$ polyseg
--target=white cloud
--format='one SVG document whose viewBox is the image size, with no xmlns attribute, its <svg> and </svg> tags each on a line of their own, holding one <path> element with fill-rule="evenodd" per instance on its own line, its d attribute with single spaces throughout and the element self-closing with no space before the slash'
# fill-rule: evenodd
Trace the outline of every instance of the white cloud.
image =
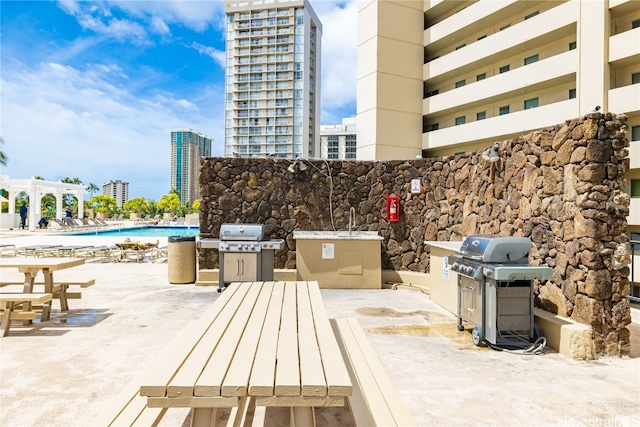
<svg viewBox="0 0 640 427">
<path fill-rule="evenodd" d="M 322 73 L 321 90 L 322 94 L 321 105 L 323 112 L 323 124 L 340 123 L 340 118 L 331 111 L 347 109 L 351 106 L 355 107 L 356 97 L 357 63 L 357 1 L 343 2 L 315 1 L 311 3 L 323 24 L 322 47 Z"/>
<path fill-rule="evenodd" d="M 222 129 L 222 111 L 218 111 L 222 96 L 216 88 L 203 88 L 203 95 L 196 101 L 170 97 L 158 94 L 148 99 L 137 98 L 123 86 L 110 83 L 114 73 L 122 73 L 118 66 L 95 66 L 84 72 L 68 66 L 50 63 L 31 68 L 3 70 L 2 80 L 3 94 L 2 98 L 4 151 L 10 159 L 2 173 L 18 178 L 38 175 L 51 180 L 58 180 L 65 177 L 77 177 L 87 184 L 91 182 L 99 186 L 113 178 L 131 182 L 130 197 L 142 196 L 156 198 L 169 191 L 170 151 L 170 132 L 178 128 L 190 127 L 214 137 L 217 146 L 224 140 L 217 129 Z M 216 148 L 217 156 L 222 154 L 221 148 Z"/>
<path fill-rule="evenodd" d="M 200 54 L 205 55 L 210 57 L 224 69 L 226 62 L 226 54 L 224 51 L 208 46 L 206 46 L 196 42 L 194 42 L 187 46 L 192 48 L 199 52 Z"/>
</svg>

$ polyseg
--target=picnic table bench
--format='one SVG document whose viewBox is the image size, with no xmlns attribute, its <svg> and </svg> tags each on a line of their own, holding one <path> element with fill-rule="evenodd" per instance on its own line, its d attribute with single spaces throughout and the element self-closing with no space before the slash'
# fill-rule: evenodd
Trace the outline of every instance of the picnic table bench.
<svg viewBox="0 0 640 427">
<path fill-rule="evenodd" d="M 95 279 L 73 278 L 74 279 L 56 279 L 52 284 L 51 292 L 53 299 L 60 300 L 60 311 L 68 311 L 68 299 L 81 299 L 82 296 L 81 292 L 75 291 L 69 293 L 68 289 L 73 286 L 77 286 L 81 288 L 87 288 L 93 286 L 95 283 Z M 17 280 L 2 280 L 0 283 L 0 287 L 5 288 L 1 291 L 6 294 L 13 292 L 7 287 L 22 285 L 22 282 Z M 44 286 L 46 290 L 46 283 L 43 281 L 34 281 L 33 286 L 34 292 L 36 287 Z"/>
<path fill-rule="evenodd" d="M 45 303 L 52 300 L 52 294 L 48 293 L 0 293 L 0 305 L 3 309 L 2 320 L 2 328 L 0 337 L 4 337 L 8 335 L 12 320 L 18 320 L 29 321 L 35 319 L 36 315 L 35 311 L 31 309 L 31 304 L 36 303 Z M 22 307 L 22 311 L 15 310 Z"/>
<path fill-rule="evenodd" d="M 144 417 L 158 420 L 168 408 L 192 408 L 192 426 L 215 425 L 217 407 L 234 408 L 231 413 L 241 418 L 249 405 L 289 407 L 292 419 L 299 424 L 314 424 L 313 406 L 343 406 L 353 387 L 339 347 L 326 314 L 317 282 L 252 282 L 232 283 L 200 319 L 189 324 L 119 396 L 103 412 L 91 425 L 132 425 Z"/>
<path fill-rule="evenodd" d="M 85 259 L 63 258 L 35 258 L 31 259 L 5 258 L 0 258 L 0 269 L 16 269 L 25 276 L 22 281 L 23 285 L 23 294 L 33 294 L 34 288 L 35 278 L 41 271 L 44 278 L 44 291 L 49 294 L 53 294 L 53 288 L 55 281 L 53 277 L 53 272 L 75 267 L 85 263 Z M 51 309 L 51 299 L 43 303 L 41 318 L 44 321 L 49 320 Z M 56 293 L 60 299 L 61 305 L 66 304 L 66 299 L 62 299 L 65 295 L 60 290 Z M 29 311 L 32 303 L 28 301 L 23 303 Z M 30 322 L 28 319 L 24 322 Z"/>
<path fill-rule="evenodd" d="M 333 328 L 347 365 L 354 387 L 353 393 L 349 398 L 349 404 L 356 426 L 370 427 L 375 426 L 404 426 L 408 427 L 417 425 L 404 402 L 395 387 L 387 372 L 372 348 L 357 320 L 353 318 L 330 319 Z"/>
</svg>

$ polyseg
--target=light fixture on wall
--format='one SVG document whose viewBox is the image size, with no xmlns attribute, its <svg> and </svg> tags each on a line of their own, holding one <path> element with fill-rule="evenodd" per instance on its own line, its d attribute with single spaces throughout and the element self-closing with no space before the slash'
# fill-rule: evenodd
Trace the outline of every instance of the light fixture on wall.
<svg viewBox="0 0 640 427">
<path fill-rule="evenodd" d="M 329 180 L 330 187 L 329 192 L 329 212 L 331 224 L 333 231 L 336 231 L 333 212 L 333 206 L 332 202 L 333 196 L 333 179 L 330 164 L 326 159 L 318 158 L 310 159 L 312 158 L 304 158 L 298 157 L 286 168 L 290 173 L 294 174 L 298 171 L 306 171 L 310 166 L 320 173 L 326 176 Z M 323 162 L 327 170 L 323 170 L 310 161 L 312 160 L 318 160 Z M 309 177 L 309 174 L 304 176 Z M 298 166 L 296 171 L 296 165 Z"/>
<path fill-rule="evenodd" d="M 500 158 L 500 153 L 499 149 L 500 147 L 500 143 L 496 142 L 489 148 L 482 153 L 482 158 L 485 160 L 492 162 L 498 161 Z"/>
<path fill-rule="evenodd" d="M 289 165 L 287 169 L 290 173 L 294 173 L 296 172 L 295 167 L 298 162 L 298 159 L 296 159 L 293 163 Z"/>
<path fill-rule="evenodd" d="M 298 158 L 286 169 L 291 173 L 296 173 L 296 165 L 298 165 L 298 171 L 304 171 L 308 169 L 308 166 L 305 164 L 303 159 L 299 158 Z"/>
</svg>

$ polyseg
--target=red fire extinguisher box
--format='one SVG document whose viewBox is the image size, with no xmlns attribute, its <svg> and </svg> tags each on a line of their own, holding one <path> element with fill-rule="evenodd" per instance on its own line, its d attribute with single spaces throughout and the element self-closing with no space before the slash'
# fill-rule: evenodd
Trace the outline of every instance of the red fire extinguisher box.
<svg viewBox="0 0 640 427">
<path fill-rule="evenodd" d="M 400 203 L 399 197 L 394 194 L 392 194 L 387 197 L 386 201 L 387 215 L 387 220 L 390 222 L 395 222 L 399 220 L 399 211 Z"/>
</svg>

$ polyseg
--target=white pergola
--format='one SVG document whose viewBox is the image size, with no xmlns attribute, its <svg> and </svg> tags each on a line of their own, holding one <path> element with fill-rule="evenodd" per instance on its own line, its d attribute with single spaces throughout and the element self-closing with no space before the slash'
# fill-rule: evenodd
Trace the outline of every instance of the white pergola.
<svg viewBox="0 0 640 427">
<path fill-rule="evenodd" d="M 81 185 L 41 180 L 32 178 L 26 179 L 10 179 L 8 175 L 0 175 L 0 188 L 7 191 L 9 195 L 8 199 L 9 209 L 8 213 L 10 214 L 12 223 L 15 212 L 15 202 L 16 198 L 20 192 L 26 192 L 29 196 L 29 205 L 28 209 L 29 227 L 29 231 L 34 231 L 41 215 L 41 201 L 43 196 L 47 194 L 53 194 L 56 199 L 56 218 L 61 219 L 63 215 L 62 211 L 63 199 L 63 194 L 72 194 L 76 196 L 78 200 L 78 217 L 83 218 L 83 199 L 85 192 L 85 187 Z"/>
</svg>

